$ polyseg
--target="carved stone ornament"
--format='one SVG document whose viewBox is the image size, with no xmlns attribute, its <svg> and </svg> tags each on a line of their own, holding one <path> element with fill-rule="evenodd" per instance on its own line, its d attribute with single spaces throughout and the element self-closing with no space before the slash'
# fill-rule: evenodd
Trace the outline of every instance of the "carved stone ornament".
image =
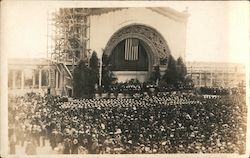
<svg viewBox="0 0 250 158">
<path fill-rule="evenodd" d="M 152 65 L 159 65 L 161 60 L 167 60 L 170 54 L 170 51 L 166 41 L 164 39 L 156 30 L 150 27 L 143 25 L 138 24 L 134 24 L 132 25 L 126 26 L 122 28 L 115 33 L 113 35 L 108 42 L 105 49 L 105 54 L 110 55 L 117 44 L 123 40 L 127 38 L 137 38 L 143 41 L 149 46 L 151 54 L 148 54 L 150 59 L 151 59 Z"/>
</svg>

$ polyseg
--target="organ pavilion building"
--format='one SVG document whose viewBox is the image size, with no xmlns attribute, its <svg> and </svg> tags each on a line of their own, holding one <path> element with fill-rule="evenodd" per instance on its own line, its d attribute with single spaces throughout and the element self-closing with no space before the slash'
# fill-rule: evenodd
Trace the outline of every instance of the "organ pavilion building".
<svg viewBox="0 0 250 158">
<path fill-rule="evenodd" d="M 153 70 L 154 66 L 159 66 L 162 74 L 167 67 L 169 57 L 171 56 L 175 59 L 182 58 L 185 62 L 186 35 L 188 15 L 187 11 L 179 12 L 167 7 L 150 7 L 148 8 L 63 8 L 55 10 L 49 14 L 49 26 L 48 31 L 50 34 L 48 54 L 48 58 L 36 60 L 24 59 L 23 60 L 13 59 L 9 59 L 9 87 L 10 91 L 40 91 L 49 87 L 51 88 L 51 92 L 57 95 L 63 94 L 68 95 L 72 90 L 72 73 L 74 68 L 81 59 L 88 61 L 94 50 L 100 60 L 104 55 L 109 57 L 110 61 L 111 69 L 118 79 L 118 82 L 121 82 L 132 79 L 137 79 L 142 82 L 147 81 L 150 75 Z"/>
</svg>

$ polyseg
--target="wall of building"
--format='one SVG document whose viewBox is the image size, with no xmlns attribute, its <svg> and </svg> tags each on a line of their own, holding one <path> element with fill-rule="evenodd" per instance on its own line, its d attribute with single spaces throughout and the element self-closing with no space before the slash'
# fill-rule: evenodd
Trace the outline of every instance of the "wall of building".
<svg viewBox="0 0 250 158">
<path fill-rule="evenodd" d="M 48 60 L 44 59 L 25 59 L 19 58 L 21 59 L 9 59 L 8 62 L 8 93 L 12 95 L 22 95 L 28 92 L 33 92 L 40 93 L 42 94 L 47 93 L 48 87 L 51 87 L 51 89 L 54 89 L 55 83 L 55 76 L 53 76 L 55 73 L 55 66 L 51 64 Z M 51 79 L 54 78 L 53 80 Z"/>
<path fill-rule="evenodd" d="M 117 76 L 119 76 L 119 82 L 125 82 L 135 78 L 141 82 L 146 82 L 149 77 L 148 75 L 149 75 L 147 71 L 139 71 L 141 72 L 135 71 L 114 71 L 114 74 Z"/>
<path fill-rule="evenodd" d="M 196 87 L 204 86 L 215 87 L 237 87 L 242 86 L 244 87 L 246 79 L 245 77 L 246 77 L 245 67 L 243 64 L 231 63 L 227 63 L 207 62 L 187 62 L 187 70 L 188 74 L 192 79 Z"/>
<path fill-rule="evenodd" d="M 72 89 L 72 79 L 69 75 L 66 69 L 62 63 L 57 64 L 45 59 L 25 59 L 19 58 L 21 59 L 9 59 L 8 68 L 8 93 L 11 95 L 23 95 L 28 92 L 32 92 L 44 94 L 48 92 L 48 89 L 50 89 L 50 93 L 54 95 L 70 95 L 68 91 Z"/>
<path fill-rule="evenodd" d="M 143 24 L 151 27 L 155 29 L 163 36 L 167 43 L 169 47 L 171 53 L 176 60 L 179 56 L 185 58 L 186 33 L 186 22 L 178 20 L 168 17 L 150 9 L 146 8 L 127 8 L 129 9 L 124 9 L 99 15 L 95 15 L 90 17 L 90 48 L 96 51 L 100 57 L 103 49 L 104 49 L 108 41 L 114 33 L 123 27 L 132 24 Z"/>
<path fill-rule="evenodd" d="M 8 76 L 8 80 L 9 94 L 15 94 L 19 95 L 23 93 L 32 92 L 42 92 L 47 89 L 47 87 L 49 84 L 48 77 L 49 79 L 48 75 L 47 70 L 48 72 L 48 67 L 44 67 L 40 69 L 39 69 L 35 66 L 25 66 L 15 65 L 11 65 L 9 68 Z"/>
</svg>

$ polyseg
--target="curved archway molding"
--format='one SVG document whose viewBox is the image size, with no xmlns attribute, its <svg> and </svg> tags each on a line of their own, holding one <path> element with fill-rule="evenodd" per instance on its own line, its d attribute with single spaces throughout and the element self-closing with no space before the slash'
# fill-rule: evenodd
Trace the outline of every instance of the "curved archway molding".
<svg viewBox="0 0 250 158">
<path fill-rule="evenodd" d="M 120 29 L 113 34 L 106 45 L 104 53 L 109 56 L 118 43 L 127 38 L 137 38 L 141 40 L 147 44 L 151 50 L 146 52 L 149 58 L 149 63 L 150 67 L 154 66 L 155 65 L 160 65 L 160 60 L 163 59 L 168 59 L 171 53 L 166 41 L 160 33 L 152 27 L 141 24 L 130 24 L 132 25 L 125 26 Z M 147 52 L 151 52 L 152 53 L 149 53 Z"/>
</svg>

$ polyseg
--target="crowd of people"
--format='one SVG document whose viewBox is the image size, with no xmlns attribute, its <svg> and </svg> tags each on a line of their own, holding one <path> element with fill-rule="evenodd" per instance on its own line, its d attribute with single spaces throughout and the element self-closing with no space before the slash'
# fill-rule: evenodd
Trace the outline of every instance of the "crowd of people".
<svg viewBox="0 0 250 158">
<path fill-rule="evenodd" d="M 218 87 L 200 87 L 200 92 L 204 94 L 213 95 L 228 95 L 230 93 L 229 89 L 222 88 Z"/>
<path fill-rule="evenodd" d="M 109 90 L 108 89 L 107 93 L 122 93 L 126 94 L 141 93 L 145 92 L 150 93 L 150 89 L 154 88 L 155 89 L 159 92 L 169 92 L 177 90 L 179 91 L 186 90 L 192 90 L 194 85 L 190 84 L 179 82 L 175 85 L 171 85 L 164 83 L 157 84 L 159 85 L 157 86 L 156 84 L 150 83 L 145 82 L 141 83 L 137 80 L 132 79 L 132 80 L 125 82 L 121 82 L 110 85 Z M 101 91 L 102 90 L 99 90 L 99 94 Z"/>
<path fill-rule="evenodd" d="M 35 154 L 35 146 L 45 146 L 45 140 L 49 140 L 51 148 L 61 154 L 138 154 L 143 153 L 147 154 L 154 153 L 244 153 L 245 149 L 246 131 L 246 121 L 247 109 L 245 101 L 245 96 L 240 94 L 227 96 L 222 96 L 219 98 L 205 98 L 201 95 L 194 93 L 186 93 L 179 91 L 173 91 L 171 92 L 160 92 L 152 96 L 145 93 L 139 94 L 130 98 L 82 99 L 69 99 L 47 95 L 43 96 L 33 93 L 26 94 L 26 96 L 18 97 L 9 97 L 9 136 L 11 153 L 15 152 L 13 148 L 18 144 L 25 145 L 27 154 Z"/>
</svg>

